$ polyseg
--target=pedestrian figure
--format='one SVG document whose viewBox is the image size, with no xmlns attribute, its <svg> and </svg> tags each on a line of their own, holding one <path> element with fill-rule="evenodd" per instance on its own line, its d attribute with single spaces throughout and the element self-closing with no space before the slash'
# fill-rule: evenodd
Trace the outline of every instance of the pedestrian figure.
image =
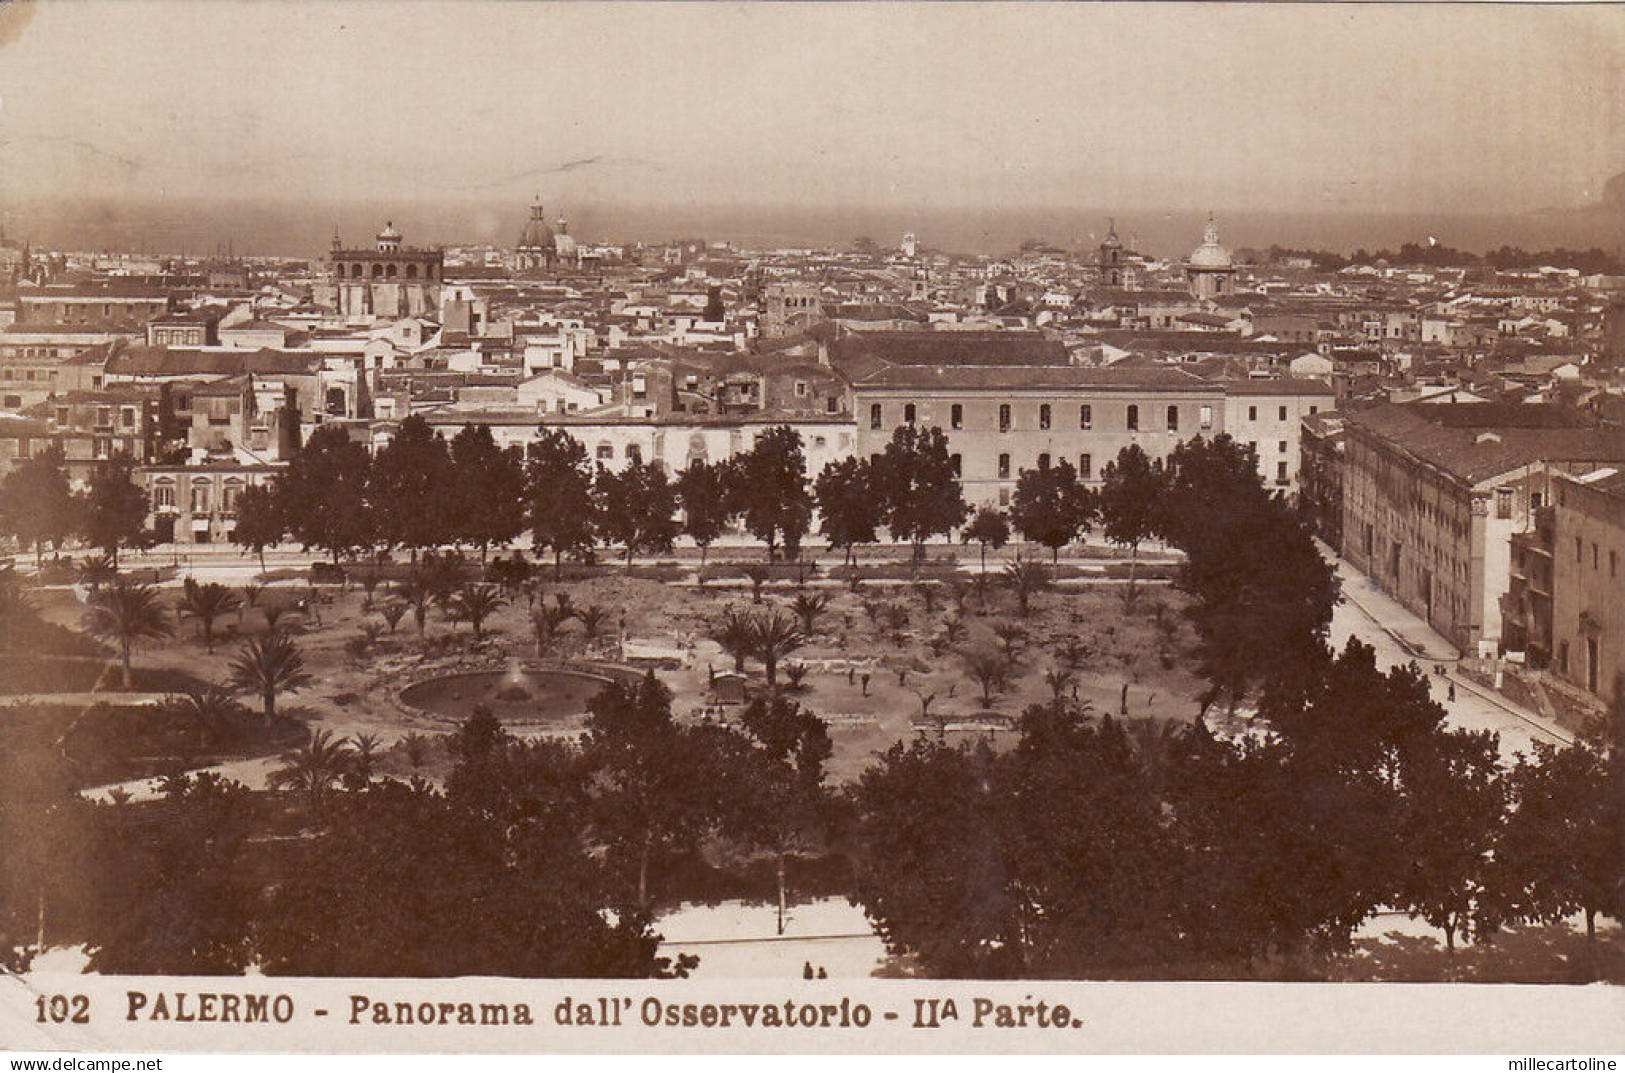
<svg viewBox="0 0 1625 1073">
<path fill-rule="evenodd" d="M 1128 715 L 1128 703 L 1129 683 L 1125 682 L 1122 686 L 1120 704 L 1120 714 L 1124 716 Z"/>
<path fill-rule="evenodd" d="M 1455 684 L 1451 682 L 1448 689 L 1448 700 L 1453 703 L 1456 701 L 1456 689 Z"/>
<path fill-rule="evenodd" d="M 871 678 L 870 672 L 864 672 L 861 677 L 862 696 L 867 697 Z"/>
<path fill-rule="evenodd" d="M 805 979 L 813 979 L 815 974 L 810 962 L 809 960 L 808 962 L 804 962 L 803 977 Z"/>
<path fill-rule="evenodd" d="M 817 979 L 827 979 L 827 973 L 824 967 L 820 966 L 817 971 Z"/>
</svg>

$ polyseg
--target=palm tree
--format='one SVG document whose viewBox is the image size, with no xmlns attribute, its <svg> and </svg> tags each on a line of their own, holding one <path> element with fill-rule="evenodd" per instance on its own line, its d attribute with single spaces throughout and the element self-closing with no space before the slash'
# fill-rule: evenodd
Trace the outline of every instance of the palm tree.
<svg viewBox="0 0 1625 1073">
<path fill-rule="evenodd" d="M 84 621 L 85 626 L 92 634 L 117 644 L 122 661 L 124 684 L 130 685 L 132 647 L 139 641 L 167 637 L 171 632 L 167 613 L 159 602 L 157 590 L 153 586 L 116 577 L 110 583 L 90 595 Z"/>
<path fill-rule="evenodd" d="M 305 794 L 313 815 L 322 815 L 327 799 L 332 789 L 352 767 L 353 751 L 347 738 L 335 739 L 328 730 L 316 729 L 305 746 L 281 756 L 282 766 L 268 774 L 268 785 L 274 789 L 288 789 Z"/>
<path fill-rule="evenodd" d="M 751 622 L 752 652 L 764 665 L 767 683 L 770 690 L 776 688 L 776 670 L 780 660 L 803 646 L 806 639 L 792 617 L 775 610 L 755 616 Z"/>
<path fill-rule="evenodd" d="M 198 621 L 200 634 L 205 641 L 207 650 L 212 654 L 214 637 L 214 623 L 219 617 L 236 609 L 240 603 L 239 597 L 226 586 L 216 582 L 200 584 L 188 576 L 183 583 L 183 597 L 178 609 L 181 616 L 194 618 Z"/>
<path fill-rule="evenodd" d="M 1008 676 L 1009 666 L 1008 656 L 996 650 L 984 649 L 965 654 L 966 673 L 981 687 L 984 707 L 992 707 L 994 693 L 1002 689 Z"/>
<path fill-rule="evenodd" d="M 293 608 L 292 604 L 283 602 L 268 603 L 260 609 L 266 623 L 268 633 L 277 633 L 279 620 L 286 615 Z"/>
<path fill-rule="evenodd" d="M 1171 719 L 1157 719 L 1150 717 L 1135 717 L 1122 720 L 1120 724 L 1139 757 L 1143 767 L 1153 783 L 1160 787 L 1166 783 L 1181 754 L 1187 747 L 1187 735 L 1191 730 L 1190 724 L 1183 724 Z"/>
<path fill-rule="evenodd" d="M 390 633 L 394 632 L 407 610 L 407 604 L 393 600 L 385 603 L 377 610 L 389 629 Z"/>
<path fill-rule="evenodd" d="M 429 604 L 434 600 L 434 590 L 419 572 L 415 572 L 399 585 L 395 594 L 411 607 L 420 636 L 424 633 Z"/>
<path fill-rule="evenodd" d="M 497 585 L 485 583 L 465 584 L 452 599 L 450 606 L 453 617 L 467 621 L 471 624 L 476 641 L 481 637 L 484 620 L 507 602 L 507 598 Z"/>
<path fill-rule="evenodd" d="M 997 622 L 992 628 L 995 636 L 999 639 L 1005 659 L 1012 665 L 1016 662 L 1021 645 L 1025 641 L 1027 634 L 1026 630 L 1018 624 L 1009 622 Z"/>
<path fill-rule="evenodd" d="M 206 748 L 219 740 L 244 713 L 242 705 L 226 690 L 218 686 L 210 685 L 203 689 L 171 696 L 165 699 L 162 706 L 166 713 L 191 723 L 198 730 L 199 748 Z"/>
<path fill-rule="evenodd" d="M 92 592 L 98 591 L 101 586 L 114 580 L 118 574 L 116 562 L 110 556 L 103 554 L 85 558 L 79 569 L 80 580 L 91 588 Z"/>
<path fill-rule="evenodd" d="M 295 645 L 285 634 L 275 632 L 263 638 L 251 638 L 244 643 L 231 665 L 231 684 L 241 692 L 256 694 L 262 701 L 264 718 L 267 725 L 274 719 L 276 698 L 279 693 L 295 691 L 311 684 L 313 678 L 304 671 L 303 659 Z"/>
<path fill-rule="evenodd" d="M 1073 670 L 1065 666 L 1057 666 L 1045 671 L 1043 676 L 1045 684 L 1051 690 L 1055 707 L 1059 709 L 1067 701 L 1066 694 L 1071 687 L 1076 677 Z"/>
<path fill-rule="evenodd" d="M 431 743 L 428 737 L 416 731 L 411 731 L 401 738 L 401 745 L 408 763 L 415 772 L 419 771 L 427 761 L 429 755 Z"/>
<path fill-rule="evenodd" d="M 828 595 L 800 593 L 792 601 L 791 610 L 800 619 L 803 632 L 809 635 L 814 634 L 817 619 L 829 605 Z"/>
<path fill-rule="evenodd" d="M 550 606 L 544 600 L 532 611 L 531 620 L 536 639 L 538 657 L 542 656 L 551 645 L 559 629 L 567 621 L 573 616 L 573 612 L 561 606 Z"/>
<path fill-rule="evenodd" d="M 352 761 L 353 770 L 363 787 L 370 781 L 375 767 L 381 741 L 377 734 L 370 733 L 360 733 L 352 739 L 354 751 Z"/>
<path fill-rule="evenodd" d="M 588 605 L 576 611 L 575 616 L 580 622 L 583 628 L 585 638 L 589 643 L 595 641 L 610 616 L 610 611 L 598 605 Z"/>
<path fill-rule="evenodd" d="M 743 673 L 746 659 L 753 654 L 755 640 L 751 618 L 738 608 L 730 606 L 724 610 L 722 618 L 710 631 L 710 635 L 734 661 L 736 673 Z"/>
<path fill-rule="evenodd" d="M 267 587 L 262 584 L 250 583 L 242 586 L 242 601 L 238 607 L 238 623 L 241 627 L 244 609 L 255 607 L 260 596 Z"/>
<path fill-rule="evenodd" d="M 1031 595 L 1049 586 L 1050 576 L 1049 570 L 1041 563 L 1035 561 L 1018 559 L 1006 566 L 1004 573 L 1006 580 L 1016 592 L 1021 616 L 1026 617 L 1029 613 Z"/>
</svg>

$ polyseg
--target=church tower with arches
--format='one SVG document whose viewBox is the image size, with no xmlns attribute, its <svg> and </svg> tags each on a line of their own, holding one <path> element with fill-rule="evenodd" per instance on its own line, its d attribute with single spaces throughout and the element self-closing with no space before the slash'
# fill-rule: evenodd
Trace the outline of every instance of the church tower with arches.
<svg viewBox="0 0 1625 1073">
<path fill-rule="evenodd" d="M 403 237 L 390 220 L 377 235 L 372 249 L 345 248 L 336 230 L 327 260 L 327 273 L 332 290 L 331 301 L 325 303 L 336 307 L 345 316 L 372 316 L 389 319 L 437 315 L 444 268 L 444 251 L 403 245 Z"/>
</svg>

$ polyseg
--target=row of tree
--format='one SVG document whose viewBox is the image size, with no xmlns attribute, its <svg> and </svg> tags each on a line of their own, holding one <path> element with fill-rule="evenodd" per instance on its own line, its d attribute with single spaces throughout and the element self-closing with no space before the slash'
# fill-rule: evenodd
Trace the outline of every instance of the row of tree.
<svg viewBox="0 0 1625 1073">
<path fill-rule="evenodd" d="M 375 456 L 337 427 L 318 429 L 271 484 L 243 489 L 235 503 L 235 542 L 259 555 L 288 537 L 339 558 L 379 549 L 421 550 L 448 546 L 503 547 L 529 531 L 535 550 L 561 560 L 603 544 L 620 547 L 626 556 L 667 550 L 684 534 L 704 551 L 737 524 L 766 545 L 770 555 L 797 555 L 818 511 L 822 535 L 851 559 L 858 547 L 886 535 L 911 544 L 918 560 L 927 541 L 959 530 L 970 514 L 943 433 L 937 427 L 899 426 L 882 453 L 830 462 L 809 482 L 800 434 L 787 425 L 770 429 L 745 453 L 718 462 L 695 461 L 672 477 L 659 464 L 634 461 L 618 472 L 590 463 L 584 446 L 561 429 L 545 430 L 525 451 L 497 446 L 487 426 L 467 426 L 448 442 L 414 415 Z M 1055 553 L 1100 523 L 1107 538 L 1136 547 L 1153 533 L 1142 520 L 1158 491 L 1149 458 L 1133 444 L 1104 469 L 1102 487 L 1092 490 L 1069 463 L 1020 471 L 1008 516 L 986 507 L 966 529 L 966 538 L 1001 548 L 1014 530 Z M 37 550 L 78 537 L 112 555 L 151 540 L 144 528 L 149 505 L 128 458 L 113 459 L 95 469 L 87 492 L 72 493 L 60 446 L 54 446 L 15 468 L 0 484 L 0 531 Z"/>
<path fill-rule="evenodd" d="M 895 951 L 914 955 L 929 976 L 1202 978 L 1214 974 L 1314 974 L 1317 957 L 1348 950 L 1359 926 L 1382 908 L 1404 911 L 1442 930 L 1452 955 L 1458 940 L 1487 938 L 1510 922 L 1550 923 L 1583 914 L 1595 962 L 1595 921 L 1623 915 L 1620 799 L 1625 786 L 1616 710 L 1613 733 L 1567 746 L 1537 745 L 1534 754 L 1503 768 L 1493 734 L 1448 729 L 1415 668 L 1378 671 L 1371 650 L 1353 642 L 1278 732 L 1226 742 L 1210 735 L 1200 720 L 1186 727 L 1093 718 L 1061 699 L 1027 709 L 1016 749 L 956 748 L 926 738 L 895 746 L 862 777 L 855 793 L 858 880 L 855 895 Z"/>
<path fill-rule="evenodd" d="M 738 727 L 674 721 L 670 693 L 650 675 L 613 682 L 594 700 L 581 740 L 517 740 L 480 708 L 446 742 L 453 764 L 441 790 L 420 779 L 373 778 L 358 745 L 319 732 L 285 759 L 272 780 L 289 796 L 254 794 L 213 774 L 170 778 L 163 805 L 93 804 L 73 794 L 50 750 L 25 755 L 15 741 L 0 742 L 0 770 L 20 777 L 0 787 L 0 833 L 7 837 L 8 867 L 0 879 L 0 951 L 19 964 L 47 926 L 53 938 L 84 941 L 95 972 L 233 974 L 254 963 L 270 974 L 376 976 L 647 976 L 686 971 L 693 959 L 661 959 L 650 923 L 654 907 L 672 900 L 671 866 L 712 845 L 736 861 L 758 861 L 776 869 L 782 894 L 787 860 L 822 848 L 831 818 L 822 782 L 831 743 L 822 722 L 783 697 L 759 698 L 744 710 Z"/>
<path fill-rule="evenodd" d="M 256 795 L 210 774 L 168 781 L 165 805 L 91 804 L 73 794 L 53 750 L 26 754 L 13 738 L 0 744 L 0 827 L 10 854 L 0 881 L 0 947 L 19 964 L 48 920 L 52 939 L 83 941 L 99 972 L 234 973 L 253 963 L 272 975 L 653 976 L 688 970 L 659 956 L 653 914 L 689 893 L 684 878 L 701 855 L 727 869 L 764 863 L 778 872 L 782 913 L 785 864 L 803 855 L 844 855 L 858 901 L 892 949 L 932 977 L 1188 977 L 1317 973 L 1316 958 L 1348 949 L 1358 928 L 1380 909 L 1400 909 L 1442 930 L 1449 950 L 1517 922 L 1556 922 L 1580 913 L 1594 944 L 1598 918 L 1622 916 L 1620 709 L 1596 735 L 1501 764 L 1493 734 L 1450 730 L 1415 668 L 1378 671 L 1371 649 L 1352 642 L 1295 712 L 1268 732 L 1225 741 L 1204 727 L 1100 718 L 1061 695 L 1026 710 L 1014 749 L 948 745 L 930 735 L 892 748 L 850 788 L 824 787 L 830 740 L 821 720 L 777 694 L 756 698 L 735 727 L 674 721 L 669 693 L 651 677 L 617 681 L 597 696 L 582 740 L 517 740 L 479 710 L 446 743 L 454 763 L 443 787 L 376 776 L 358 746 L 320 734 L 285 759 L 274 780 L 289 796 Z"/>
<path fill-rule="evenodd" d="M 116 559 L 119 549 L 144 543 L 144 528 L 148 509 L 146 493 L 133 480 L 133 462 L 124 455 L 103 462 L 93 469 L 88 489 L 80 494 L 72 491 L 62 446 L 54 444 L 16 466 L 0 480 L 0 535 L 8 536 L 39 554 L 47 544 L 57 549 L 72 539 L 81 539 Z"/>
<path fill-rule="evenodd" d="M 918 560 L 927 541 L 958 531 L 970 515 L 944 433 L 937 427 L 899 426 L 882 453 L 833 461 L 808 481 L 801 435 L 788 425 L 770 428 L 746 452 L 718 462 L 695 461 L 672 477 L 657 463 L 634 460 L 617 472 L 591 462 L 583 445 L 561 429 L 545 429 L 524 451 L 498 448 L 484 426 L 468 426 L 447 443 L 419 417 L 410 417 L 374 457 L 338 429 L 319 429 L 268 489 L 251 489 L 238 500 L 236 541 L 257 553 L 287 537 L 339 557 L 378 548 L 426 549 L 456 544 L 486 549 L 507 545 L 528 531 L 538 554 L 552 553 L 556 563 L 602 544 L 620 547 L 627 556 L 668 550 L 684 534 L 704 551 L 736 524 L 766 545 L 770 556 L 797 555 L 818 513 L 822 535 L 851 559 L 858 547 L 887 536 L 911 544 Z M 1069 463 L 1020 471 L 1008 518 L 988 507 L 967 536 L 1002 547 L 1010 528 L 1056 553 L 1099 523 L 1109 538 L 1136 547 L 1152 534 L 1142 519 L 1159 492 L 1150 460 L 1136 444 L 1105 468 L 1101 489 L 1091 489 Z"/>
</svg>

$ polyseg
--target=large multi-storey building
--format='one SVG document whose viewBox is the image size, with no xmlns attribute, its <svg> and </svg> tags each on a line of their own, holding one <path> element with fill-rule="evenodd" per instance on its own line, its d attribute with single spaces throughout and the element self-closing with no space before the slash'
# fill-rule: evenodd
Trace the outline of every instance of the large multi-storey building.
<svg viewBox="0 0 1625 1073">
<path fill-rule="evenodd" d="M 761 331 L 764 336 L 771 338 L 792 334 L 805 329 L 823 319 L 822 300 L 818 284 L 804 282 L 776 282 L 765 285 L 761 294 Z"/>
<path fill-rule="evenodd" d="M 1298 472 L 1298 507 L 1318 537 L 1333 549 L 1341 548 L 1343 525 L 1343 479 L 1345 440 L 1343 415 L 1336 412 L 1319 411 L 1302 419 L 1300 431 L 1300 458 Z"/>
<path fill-rule="evenodd" d="M 770 411 L 736 415 L 671 413 L 660 417 L 632 417 L 615 414 L 545 414 L 517 414 L 507 410 L 488 412 L 461 409 L 428 411 L 421 414 L 430 426 L 449 440 L 465 427 L 476 425 L 488 426 L 498 447 L 516 447 L 523 451 L 549 429 L 561 429 L 583 445 L 592 463 L 616 471 L 634 462 L 658 464 L 672 474 L 695 462 L 717 462 L 751 450 L 757 438 L 770 428 L 788 425 L 801 435 L 806 477 L 815 478 L 827 463 L 853 455 L 857 439 L 849 417 L 824 418 Z M 374 424 L 373 448 L 381 448 L 394 433 L 393 425 Z"/>
<path fill-rule="evenodd" d="M 1554 483 L 1551 605 L 1552 671 L 1606 703 L 1620 699 L 1625 686 L 1625 468 L 1607 467 L 1579 476 L 1559 475 Z"/>
<path fill-rule="evenodd" d="M 1097 480 L 1104 465 L 1130 444 L 1137 444 L 1153 458 L 1163 458 L 1184 439 L 1222 432 L 1224 387 L 1177 368 L 1092 368 L 1068 366 L 975 366 L 899 365 L 878 369 L 852 383 L 859 454 L 881 452 L 899 424 L 934 425 L 943 429 L 968 502 L 1008 505 L 1021 469 L 1043 468 L 1062 459 L 1072 464 L 1084 480 Z"/>
<path fill-rule="evenodd" d="M 1301 462 L 1301 439 L 1304 419 L 1334 409 L 1337 404 L 1334 389 L 1324 381 L 1297 378 L 1251 379 L 1226 381 L 1223 430 L 1233 438 L 1252 446 L 1257 456 L 1259 472 L 1267 487 L 1285 491 L 1296 488 Z"/>
<path fill-rule="evenodd" d="M 1342 555 L 1392 597 L 1421 617 L 1463 651 L 1484 657 L 1496 656 L 1502 641 L 1502 602 L 1512 577 L 1512 534 L 1527 529 L 1534 510 L 1550 502 L 1552 475 L 1564 472 L 1582 474 L 1609 463 L 1625 464 L 1625 433 L 1601 430 L 1585 415 L 1558 406 L 1485 404 L 1400 404 L 1349 413 L 1346 420 Z"/>
<path fill-rule="evenodd" d="M 174 305 L 169 291 L 156 287 L 109 283 L 84 285 L 52 285 L 21 290 L 17 296 L 19 324 L 37 326 L 89 325 L 118 322 L 140 325 L 169 311 Z"/>
<path fill-rule="evenodd" d="M 394 318 L 438 313 L 444 263 L 443 250 L 403 246 L 401 233 L 388 222 L 371 250 L 345 248 L 336 234 L 327 261 L 328 280 L 316 296 L 319 303 L 336 308 L 343 316 Z"/>
<path fill-rule="evenodd" d="M 246 488 L 270 482 L 279 470 L 275 466 L 225 461 L 181 466 L 148 466 L 139 471 L 139 479 L 144 482 L 149 504 L 147 526 L 161 543 L 214 544 L 231 542 L 235 537 L 237 499 Z"/>
</svg>

